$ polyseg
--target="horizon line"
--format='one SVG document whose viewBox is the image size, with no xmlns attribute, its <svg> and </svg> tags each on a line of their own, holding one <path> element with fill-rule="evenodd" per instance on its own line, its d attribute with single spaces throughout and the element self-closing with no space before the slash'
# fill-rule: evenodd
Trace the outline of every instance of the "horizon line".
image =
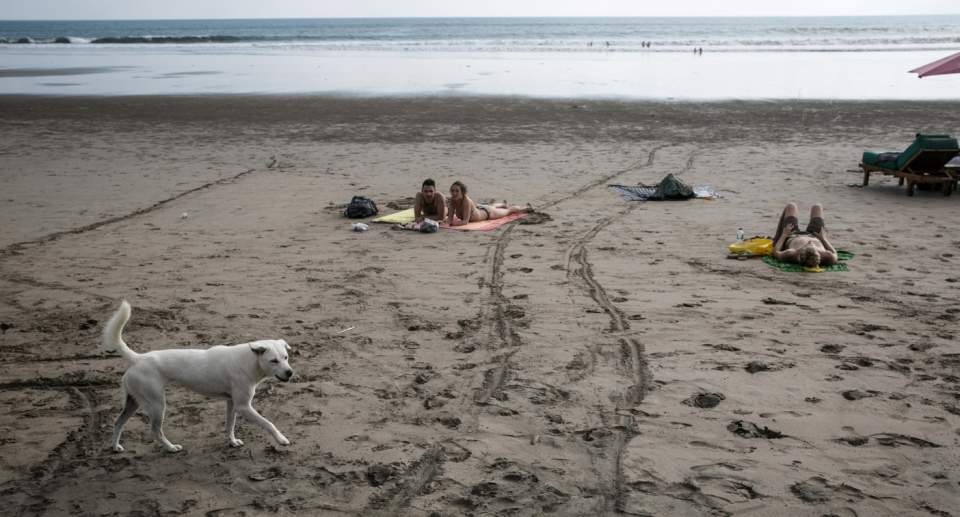
<svg viewBox="0 0 960 517">
<path fill-rule="evenodd" d="M 52 22 L 115 21 L 209 21 L 216 20 L 220 21 L 237 20 L 385 20 L 440 19 L 580 19 L 584 18 L 605 19 L 621 18 L 644 19 L 683 19 L 750 18 L 760 19 L 767 18 L 874 18 L 897 17 L 952 16 L 960 16 L 960 12 L 954 13 L 895 14 L 847 15 L 766 15 L 762 16 L 734 15 L 697 16 L 689 15 L 655 16 L 616 15 L 600 16 L 401 16 L 379 17 L 353 17 L 349 16 L 329 17 L 248 17 L 226 18 L 101 18 L 35 19 L 12 19 L 0 20 L 0 24 L 7 22 Z"/>
</svg>

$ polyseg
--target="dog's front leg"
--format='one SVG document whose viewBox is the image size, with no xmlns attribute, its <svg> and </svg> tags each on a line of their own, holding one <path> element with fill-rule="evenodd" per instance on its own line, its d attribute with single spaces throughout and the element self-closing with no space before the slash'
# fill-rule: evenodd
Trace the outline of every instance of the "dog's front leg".
<svg viewBox="0 0 960 517">
<path fill-rule="evenodd" d="M 235 438 L 234 434 L 236 414 L 234 404 L 232 399 L 228 399 L 226 404 L 227 404 L 225 431 L 228 437 L 230 445 L 234 447 L 239 447 L 243 445 L 242 441 Z"/>
<path fill-rule="evenodd" d="M 290 441 L 278 431 L 278 429 L 269 421 L 260 415 L 252 406 L 252 395 L 251 398 L 242 402 L 236 403 L 236 411 L 245 417 L 266 429 L 280 445 L 289 445 Z"/>
</svg>

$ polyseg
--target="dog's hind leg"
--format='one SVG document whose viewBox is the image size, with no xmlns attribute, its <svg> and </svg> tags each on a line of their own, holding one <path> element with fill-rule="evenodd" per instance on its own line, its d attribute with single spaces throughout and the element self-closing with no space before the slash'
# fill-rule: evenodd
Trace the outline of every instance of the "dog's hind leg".
<svg viewBox="0 0 960 517">
<path fill-rule="evenodd" d="M 235 438 L 234 434 L 236 415 L 235 407 L 232 399 L 227 399 L 227 407 L 225 427 L 225 431 L 228 437 L 230 445 L 234 447 L 239 447 L 243 445 L 242 441 Z"/>
<path fill-rule="evenodd" d="M 164 387 L 160 385 L 159 389 L 150 389 L 150 393 L 144 393 L 144 408 L 150 418 L 151 424 L 150 433 L 158 441 L 170 452 L 178 452 L 183 449 L 181 445 L 171 443 L 164 435 L 162 429 L 165 411 L 165 404 Z"/>
<path fill-rule="evenodd" d="M 123 408 L 120 414 L 115 420 L 114 424 L 115 426 L 112 441 L 112 449 L 116 452 L 122 452 L 123 448 L 119 443 L 122 430 L 127 421 L 136 413 L 140 405 L 133 396 L 129 394 L 124 390 L 125 399 Z"/>
</svg>

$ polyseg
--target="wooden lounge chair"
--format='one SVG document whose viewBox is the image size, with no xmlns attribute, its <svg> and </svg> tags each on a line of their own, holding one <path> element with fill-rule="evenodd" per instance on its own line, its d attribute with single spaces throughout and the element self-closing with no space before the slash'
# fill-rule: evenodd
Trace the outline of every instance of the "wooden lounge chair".
<svg viewBox="0 0 960 517">
<path fill-rule="evenodd" d="M 918 134 L 916 140 L 903 152 L 865 152 L 859 165 L 864 171 L 863 187 L 868 186 L 870 172 L 879 172 L 899 178 L 899 185 L 907 184 L 907 195 L 912 196 L 916 185 L 921 183 L 940 184 L 944 195 L 948 196 L 956 189 L 960 174 L 954 168 L 948 169 L 945 165 L 960 154 L 960 147 L 957 140 L 946 135 L 926 135 Z"/>
</svg>

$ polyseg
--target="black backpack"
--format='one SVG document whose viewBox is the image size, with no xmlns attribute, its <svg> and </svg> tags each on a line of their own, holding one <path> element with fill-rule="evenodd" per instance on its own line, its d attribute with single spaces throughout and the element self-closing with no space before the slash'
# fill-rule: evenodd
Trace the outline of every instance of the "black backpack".
<svg viewBox="0 0 960 517">
<path fill-rule="evenodd" d="M 374 202 L 368 196 L 354 196 L 348 205 L 344 213 L 346 217 L 355 219 L 360 218 L 366 218 L 372 216 L 377 215 L 379 211 Z"/>
</svg>

